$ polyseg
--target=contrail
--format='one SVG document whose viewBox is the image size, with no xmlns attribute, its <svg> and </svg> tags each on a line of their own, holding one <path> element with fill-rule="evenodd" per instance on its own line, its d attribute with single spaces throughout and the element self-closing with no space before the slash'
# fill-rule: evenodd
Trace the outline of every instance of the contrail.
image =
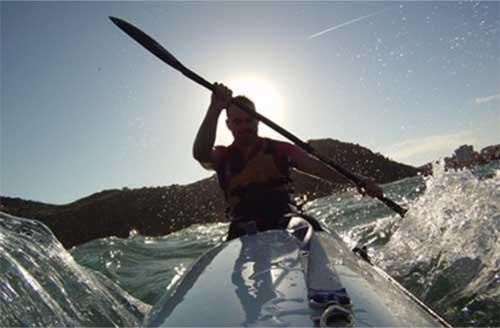
<svg viewBox="0 0 500 328">
<path fill-rule="evenodd" d="M 476 104 L 481 104 L 490 102 L 497 99 L 500 99 L 500 93 L 489 96 L 485 97 L 483 97 L 479 98 L 479 97 L 475 99 Z"/>
<path fill-rule="evenodd" d="M 329 28 L 309 36 L 308 39 L 312 39 L 322 35 L 324 34 L 335 30 L 349 25 L 354 23 L 380 14 L 388 10 L 388 8 L 386 8 L 367 15 L 350 20 L 346 22 Z"/>
</svg>

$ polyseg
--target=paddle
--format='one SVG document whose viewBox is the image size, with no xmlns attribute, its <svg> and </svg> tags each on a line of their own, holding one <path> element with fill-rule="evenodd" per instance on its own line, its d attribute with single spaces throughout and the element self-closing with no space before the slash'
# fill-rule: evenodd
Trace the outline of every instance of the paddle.
<svg viewBox="0 0 500 328">
<path fill-rule="evenodd" d="M 186 67 L 176 58 L 160 44 L 149 36 L 133 25 L 121 19 L 114 17 L 109 17 L 114 24 L 161 60 L 167 64 L 181 72 L 185 76 L 212 91 L 214 90 L 214 85 Z M 328 159 L 322 156 L 310 145 L 300 139 L 296 136 L 262 115 L 250 109 L 244 103 L 234 100 L 233 103 L 250 115 L 254 117 L 285 137 L 310 154 L 334 169 L 356 184 L 359 187 L 364 187 L 362 180 L 357 176 L 348 170 Z M 407 211 L 390 199 L 382 196 L 377 198 L 403 217 Z"/>
</svg>

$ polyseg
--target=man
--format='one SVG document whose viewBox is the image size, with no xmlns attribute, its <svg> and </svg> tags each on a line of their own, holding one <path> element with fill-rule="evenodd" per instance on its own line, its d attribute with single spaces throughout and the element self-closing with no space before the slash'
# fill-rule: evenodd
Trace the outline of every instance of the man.
<svg viewBox="0 0 500 328">
<path fill-rule="evenodd" d="M 229 206 L 229 213 L 232 221 L 229 229 L 228 240 L 246 233 L 246 228 L 250 222 L 255 222 L 258 231 L 285 228 L 288 221 L 283 215 L 290 212 L 290 183 L 289 172 L 292 167 L 307 174 L 323 179 L 331 180 L 333 176 L 337 180 L 347 181 L 344 177 L 323 163 L 293 144 L 264 138 L 258 136 L 258 122 L 255 118 L 231 103 L 232 97 L 232 91 L 223 84 L 215 83 L 208 110 L 197 134 L 193 147 L 193 156 L 205 169 L 216 170 L 220 186 L 224 192 L 226 200 Z M 227 113 L 226 125 L 234 137 L 233 143 L 229 147 L 218 146 L 214 148 L 218 119 L 220 114 L 225 108 Z M 362 177 L 363 187 L 360 191 L 374 197 L 383 195 L 382 189 L 372 180 Z M 255 106 L 251 100 L 243 96 L 234 97 L 255 111 Z"/>
</svg>

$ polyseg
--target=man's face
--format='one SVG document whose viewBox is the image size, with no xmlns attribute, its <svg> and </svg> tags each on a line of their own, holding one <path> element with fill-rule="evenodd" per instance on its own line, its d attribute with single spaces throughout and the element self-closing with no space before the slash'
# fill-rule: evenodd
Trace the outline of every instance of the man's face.
<svg viewBox="0 0 500 328">
<path fill-rule="evenodd" d="M 231 104 L 227 111 L 228 116 L 226 122 L 228 129 L 231 131 L 236 142 L 242 145 L 250 145 L 254 143 L 257 139 L 258 134 L 258 120 L 237 107 Z"/>
</svg>

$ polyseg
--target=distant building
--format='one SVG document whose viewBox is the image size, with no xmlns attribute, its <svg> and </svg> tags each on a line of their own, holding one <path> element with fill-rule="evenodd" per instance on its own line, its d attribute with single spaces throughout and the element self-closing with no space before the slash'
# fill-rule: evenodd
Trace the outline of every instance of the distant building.
<svg viewBox="0 0 500 328">
<path fill-rule="evenodd" d="M 472 145 L 463 145 L 456 149 L 455 151 L 455 155 L 456 161 L 460 163 L 465 162 L 469 162 L 473 160 L 475 156 L 474 155 L 475 153 Z"/>
<path fill-rule="evenodd" d="M 484 147 L 480 153 L 474 151 L 473 145 L 463 145 L 456 149 L 453 156 L 444 158 L 445 169 L 458 169 L 469 168 L 478 165 L 482 165 L 494 160 L 500 160 L 500 144 Z M 433 174 L 432 162 L 418 168 L 420 174 L 426 175 Z"/>
<path fill-rule="evenodd" d="M 488 160 L 493 160 L 500 159 L 500 144 L 496 145 L 494 145 L 486 147 L 481 150 L 481 156 Z"/>
</svg>

